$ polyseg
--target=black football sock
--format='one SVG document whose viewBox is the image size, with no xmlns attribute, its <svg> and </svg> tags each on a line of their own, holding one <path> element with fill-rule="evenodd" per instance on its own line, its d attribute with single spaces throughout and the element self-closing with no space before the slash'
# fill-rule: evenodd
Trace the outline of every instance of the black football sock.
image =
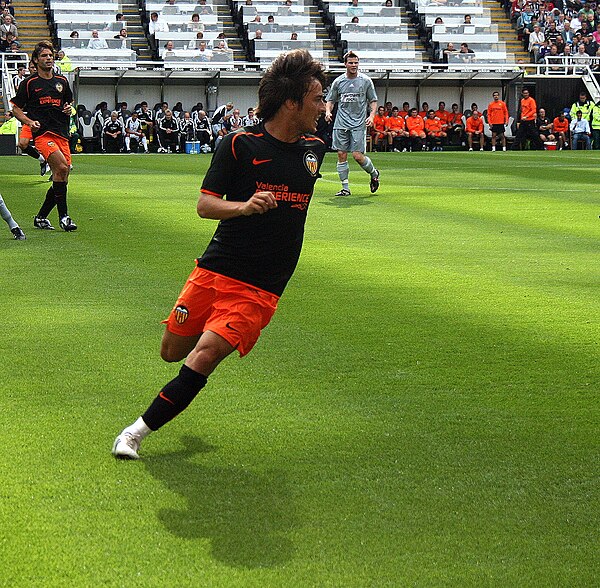
<svg viewBox="0 0 600 588">
<path fill-rule="evenodd" d="M 47 192 L 45 200 L 40 209 L 37 215 L 40 218 L 47 218 L 50 213 L 56 204 L 56 199 L 55 197 L 54 188 L 50 187 Z"/>
<path fill-rule="evenodd" d="M 162 390 L 142 416 L 143 420 L 149 428 L 155 431 L 174 418 L 187 407 L 206 384 L 208 378 L 184 365 L 183 364 L 177 377 L 164 386 Z"/>
<path fill-rule="evenodd" d="M 28 145 L 25 149 L 21 150 L 24 151 L 22 152 L 33 158 L 37 160 L 39 160 L 40 156 L 40 154 L 38 150 L 34 147 L 32 145 Z"/>
<path fill-rule="evenodd" d="M 53 188 L 55 197 L 56 207 L 57 205 L 59 219 L 61 219 L 68 215 L 67 202 L 67 182 L 61 182 L 53 181 Z"/>
</svg>

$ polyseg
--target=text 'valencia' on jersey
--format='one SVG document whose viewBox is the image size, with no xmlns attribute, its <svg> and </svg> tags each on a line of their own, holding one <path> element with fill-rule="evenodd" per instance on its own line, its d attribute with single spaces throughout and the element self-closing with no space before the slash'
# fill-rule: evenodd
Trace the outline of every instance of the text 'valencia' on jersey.
<svg viewBox="0 0 600 588">
<path fill-rule="evenodd" d="M 278 206 L 262 214 L 255 214 L 220 221 L 216 231 L 205 252 L 198 260 L 198 266 L 280 295 L 294 272 L 301 251 L 307 212 L 326 149 L 322 140 L 312 136 L 301 137 L 296 143 L 281 142 L 267 133 L 263 125 L 256 125 L 226 136 L 216 152 L 202 185 L 202 192 L 213 197 L 225 197 L 229 201 L 245 202 L 257 191 L 273 192 Z"/>
</svg>

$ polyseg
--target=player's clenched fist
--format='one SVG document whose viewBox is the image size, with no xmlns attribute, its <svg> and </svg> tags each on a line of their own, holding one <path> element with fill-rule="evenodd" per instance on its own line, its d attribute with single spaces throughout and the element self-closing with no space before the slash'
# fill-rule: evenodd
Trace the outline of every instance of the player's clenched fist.
<svg viewBox="0 0 600 588">
<path fill-rule="evenodd" d="M 242 209 L 242 214 L 246 216 L 254 214 L 262 214 L 270 209 L 276 208 L 277 204 L 276 200 L 272 192 L 266 191 L 256 191 L 244 205 Z"/>
</svg>

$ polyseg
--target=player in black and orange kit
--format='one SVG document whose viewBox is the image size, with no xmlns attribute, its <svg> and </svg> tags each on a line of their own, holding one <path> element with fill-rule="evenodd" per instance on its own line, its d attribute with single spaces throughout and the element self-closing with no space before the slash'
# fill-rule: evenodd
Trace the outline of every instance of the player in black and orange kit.
<svg viewBox="0 0 600 588">
<path fill-rule="evenodd" d="M 186 359 L 177 377 L 164 387 L 143 415 L 116 438 L 112 452 L 118 458 L 137 459 L 140 442 L 151 432 L 157 430 L 185 409 L 205 385 L 208 377 L 225 357 L 237 349 L 241 357 L 249 352 L 274 313 L 279 299 L 295 269 L 301 250 L 307 213 L 326 148 L 324 142 L 314 136 L 319 118 L 325 111 L 323 88 L 326 84 L 326 75 L 321 65 L 304 49 L 278 56 L 259 83 L 259 105 L 257 115 L 263 119 L 262 123 L 225 136 L 203 181 L 196 212 L 202 217 L 221 221 L 204 254 L 199 258 L 167 321 L 161 349 L 162 359 L 172 362 Z"/>
<path fill-rule="evenodd" d="M 67 199 L 67 186 L 71 160 L 69 145 L 69 125 L 73 96 L 67 80 L 64 76 L 53 74 L 54 54 L 52 44 L 45 40 L 37 44 L 32 54 L 32 61 L 37 67 L 37 74 L 33 74 L 21 83 L 12 101 L 14 114 L 23 124 L 29 126 L 33 134 L 35 147 L 47 161 L 52 171 L 53 183 L 47 194 L 44 202 L 34 220 L 35 228 L 50 230 L 54 229 L 47 217 L 55 206 L 57 207 L 60 227 L 66 231 L 75 231 L 77 227 L 68 214 Z"/>
</svg>

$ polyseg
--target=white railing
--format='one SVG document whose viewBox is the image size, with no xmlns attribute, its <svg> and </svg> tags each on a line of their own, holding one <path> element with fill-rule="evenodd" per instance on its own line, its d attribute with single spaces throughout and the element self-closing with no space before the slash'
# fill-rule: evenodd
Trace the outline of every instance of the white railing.
<svg viewBox="0 0 600 588">
<path fill-rule="evenodd" d="M 4 110 L 11 110 L 10 101 L 14 96 L 16 92 L 16 88 L 14 87 L 13 78 L 17 73 L 19 65 L 27 66 L 29 59 L 28 55 L 25 53 L 0 53 L 1 77 L 1 81 Z"/>
</svg>

